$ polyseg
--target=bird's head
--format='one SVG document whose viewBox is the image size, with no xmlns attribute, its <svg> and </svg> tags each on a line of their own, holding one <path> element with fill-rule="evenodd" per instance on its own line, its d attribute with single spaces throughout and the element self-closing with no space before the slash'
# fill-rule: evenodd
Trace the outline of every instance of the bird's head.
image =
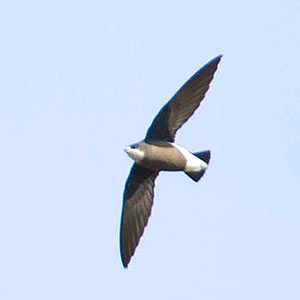
<svg viewBox="0 0 300 300">
<path fill-rule="evenodd" d="M 138 163 L 139 162 L 144 159 L 145 153 L 141 144 L 143 143 L 136 143 L 126 147 L 124 150 L 134 161 Z"/>
</svg>

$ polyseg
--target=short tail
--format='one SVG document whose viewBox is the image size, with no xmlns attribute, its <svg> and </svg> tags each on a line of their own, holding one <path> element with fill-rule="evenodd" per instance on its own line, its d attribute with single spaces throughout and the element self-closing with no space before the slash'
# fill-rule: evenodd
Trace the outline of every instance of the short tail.
<svg viewBox="0 0 300 300">
<path fill-rule="evenodd" d="M 211 155 L 210 150 L 206 150 L 208 151 L 204 151 L 195 153 L 192 154 L 194 155 L 203 161 L 208 165 L 210 160 Z M 186 172 L 187 175 L 196 182 L 198 182 L 204 174 L 206 170 L 207 169 L 203 169 L 197 172 Z"/>
</svg>

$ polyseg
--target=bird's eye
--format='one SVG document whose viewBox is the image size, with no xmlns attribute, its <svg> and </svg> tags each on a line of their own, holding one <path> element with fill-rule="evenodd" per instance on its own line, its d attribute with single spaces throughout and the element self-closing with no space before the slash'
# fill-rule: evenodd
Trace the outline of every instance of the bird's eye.
<svg viewBox="0 0 300 300">
<path fill-rule="evenodd" d="M 133 149 L 136 149 L 137 147 L 137 145 L 135 144 L 133 145 L 131 145 L 132 150 Z"/>
</svg>

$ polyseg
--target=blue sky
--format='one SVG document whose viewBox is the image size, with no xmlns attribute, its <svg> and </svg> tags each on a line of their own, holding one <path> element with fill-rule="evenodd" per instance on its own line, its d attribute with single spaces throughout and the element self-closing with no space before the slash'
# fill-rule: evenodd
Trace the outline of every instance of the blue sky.
<svg viewBox="0 0 300 300">
<path fill-rule="evenodd" d="M 300 179 L 300 100 L 299 72 L 300 66 L 299 1 L 266 0 L 262 1 L 111 1 L 11 1 L 0 4 L 0 136 L 1 140 L 0 155 L 0 298 L 4 300 L 17 299 L 148 299 L 300 299 L 299 189 Z M 163 173 L 157 180 L 155 202 L 149 224 L 128 270 L 123 269 L 120 261 L 118 239 L 123 187 L 132 163 L 123 150 L 125 146 L 142 139 L 154 116 L 185 81 L 204 64 L 219 54 L 223 57 L 209 93 L 199 109 L 177 134 L 177 143 L 193 151 L 212 149 L 212 160 L 206 176 L 197 185 L 182 173 Z"/>
</svg>

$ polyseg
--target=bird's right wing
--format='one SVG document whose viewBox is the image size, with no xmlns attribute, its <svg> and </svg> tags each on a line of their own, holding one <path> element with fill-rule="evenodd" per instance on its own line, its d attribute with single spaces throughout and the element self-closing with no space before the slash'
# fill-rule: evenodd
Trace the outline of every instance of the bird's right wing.
<svg viewBox="0 0 300 300">
<path fill-rule="evenodd" d="M 221 59 L 220 55 L 209 62 L 191 77 L 179 90 L 171 99 L 160 111 L 153 121 L 147 132 L 145 140 L 149 142 L 154 141 L 165 141 L 174 142 L 176 132 L 190 117 L 199 106 L 205 95 L 213 78 L 214 74 Z"/>
<path fill-rule="evenodd" d="M 127 267 L 130 260 L 133 255 L 146 226 L 150 215 L 153 202 L 154 192 L 154 184 L 155 180 L 159 173 L 146 168 L 134 163 L 127 180 L 125 186 L 123 201 L 123 207 L 121 220 L 120 241 L 120 245 L 121 257 L 124 267 Z"/>
</svg>

